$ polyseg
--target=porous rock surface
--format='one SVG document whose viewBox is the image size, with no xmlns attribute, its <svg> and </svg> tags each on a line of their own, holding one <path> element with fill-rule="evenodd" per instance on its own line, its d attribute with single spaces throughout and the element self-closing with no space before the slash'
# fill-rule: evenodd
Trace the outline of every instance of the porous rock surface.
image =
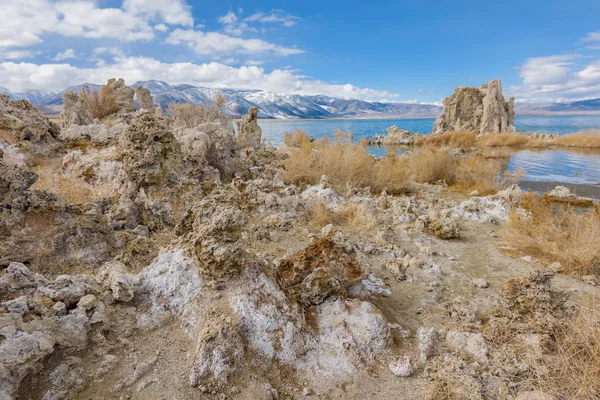
<svg viewBox="0 0 600 400">
<path fill-rule="evenodd" d="M 62 97 L 63 105 L 63 109 L 60 115 L 60 125 L 62 129 L 67 128 L 73 125 L 82 126 L 88 125 L 93 123 L 94 119 L 89 111 L 86 99 L 73 92 L 65 92 Z"/>
<path fill-rule="evenodd" d="M 370 145 L 386 146 L 387 145 L 413 145 L 417 135 L 407 130 L 400 129 L 395 125 L 387 128 L 387 135 L 375 135 L 368 139 L 367 143 Z"/>
<path fill-rule="evenodd" d="M 242 148 L 246 147 L 259 148 L 262 138 L 262 130 L 258 124 L 257 120 L 258 118 L 258 109 L 253 107 L 249 109 L 247 114 L 242 117 L 241 121 L 237 122 L 238 128 L 238 138 L 237 140 L 238 146 Z"/>
<path fill-rule="evenodd" d="M 492 80 L 476 88 L 462 86 L 456 89 L 454 94 L 444 99 L 444 105 L 442 113 L 434 122 L 433 133 L 456 131 L 476 132 L 484 135 L 501 132 L 514 132 L 514 97 L 506 101 L 502 94 L 501 80 Z"/>
<path fill-rule="evenodd" d="M 523 193 L 516 185 L 491 196 L 443 197 L 441 186 L 423 185 L 420 192 L 397 196 L 348 185 L 343 193 L 324 175 L 317 185 L 287 183 L 282 166 L 286 154 L 261 141 L 255 111 L 251 109 L 238 136 L 224 115 L 189 129 L 149 109 L 123 113 L 108 125 L 98 122 L 64 128 L 57 140 L 64 152 L 50 158 L 54 176 L 68 183 L 67 190 L 84 187 L 93 193 L 73 200 L 51 185 L 31 190 L 49 177 L 17 161 L 23 138 L 0 159 L 0 399 L 129 399 L 200 398 L 214 399 L 333 398 L 427 398 L 439 383 L 453 382 L 438 393 L 459 392 L 464 399 L 495 399 L 502 389 L 513 397 L 527 391 L 528 359 L 541 360 L 552 343 L 550 333 L 563 326 L 571 314 L 564 294 L 551 287 L 552 273 L 540 272 L 503 282 L 525 263 L 498 253 L 487 231 L 504 222 Z M 317 206 L 336 216 L 351 210 L 362 218 L 358 221 L 333 218 L 321 227 L 309 224 Z M 518 347 L 498 346 L 506 326 L 516 326 Z M 472 287 L 475 276 L 484 276 L 495 291 Z M 492 273 L 483 263 L 499 262 L 501 274 Z"/>
</svg>

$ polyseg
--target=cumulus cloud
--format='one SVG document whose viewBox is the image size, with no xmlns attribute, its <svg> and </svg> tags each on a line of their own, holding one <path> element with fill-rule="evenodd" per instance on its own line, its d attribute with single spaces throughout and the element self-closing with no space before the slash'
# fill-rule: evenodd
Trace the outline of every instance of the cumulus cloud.
<svg viewBox="0 0 600 400">
<path fill-rule="evenodd" d="M 389 101 L 399 98 L 396 94 L 367 88 L 360 88 L 350 84 L 341 85 L 328 83 L 318 80 L 311 80 L 293 71 L 277 69 L 270 72 L 259 66 L 242 66 L 237 68 L 215 62 L 199 64 L 189 63 L 164 63 L 156 59 L 144 57 L 116 57 L 115 62 L 90 68 L 80 68 L 65 64 L 42 64 L 6 62 L 0 63 L 0 82 L 10 90 L 18 92 L 29 89 L 60 90 L 72 85 L 83 82 L 102 83 L 113 77 L 123 77 L 129 85 L 139 80 L 161 80 L 174 84 L 186 83 L 198 86 L 216 88 L 260 89 L 285 94 L 313 95 L 318 94 L 347 98 L 354 98 L 366 100 Z"/>
<path fill-rule="evenodd" d="M 154 31 L 149 22 L 186 26 L 193 26 L 193 19 L 189 6 L 182 0 L 174 0 L 167 2 L 160 0 L 125 0 L 122 8 L 100 8 L 93 0 L 3 0 L 2 9 L 3 22 L 0 26 L 0 48 L 25 48 L 43 43 L 42 35 L 49 33 L 54 33 L 69 37 L 100 38 L 109 38 L 127 41 L 150 40 L 154 38 Z"/>
<path fill-rule="evenodd" d="M 74 50 L 72 49 L 68 49 L 63 52 L 59 52 L 53 59 L 55 61 L 62 61 L 68 59 L 76 58 L 76 54 Z"/>
<path fill-rule="evenodd" d="M 33 57 L 35 54 L 34 52 L 27 50 L 5 50 L 7 51 L 0 50 L 0 60 L 6 60 L 17 59 L 17 60 L 29 58 Z"/>
<path fill-rule="evenodd" d="M 547 57 L 529 58 L 521 68 L 520 74 L 523 79 L 523 84 L 519 86 L 514 86 L 507 89 L 508 95 L 515 97 L 518 102 L 565 102 L 600 97 L 600 60 L 591 60 L 575 55 L 556 55 Z M 578 63 L 573 60 L 584 60 L 588 62 Z"/>
<path fill-rule="evenodd" d="M 522 85 L 509 87 L 506 92 L 510 96 L 514 96 L 517 102 L 567 102 L 600 97 L 600 61 L 596 53 L 585 51 L 592 49 L 600 48 L 600 46 L 592 44 L 580 50 L 580 54 L 566 54 L 529 58 L 519 69 L 519 74 L 523 79 Z M 580 40 L 587 43 L 596 42 L 600 45 L 600 31 L 589 33 Z"/>
<path fill-rule="evenodd" d="M 194 30 L 189 30 L 177 29 L 168 36 L 166 42 L 174 45 L 184 44 L 200 55 L 229 54 L 233 53 L 252 54 L 269 52 L 284 56 L 303 53 L 304 51 L 300 49 L 276 45 L 260 39 L 245 39 L 216 32 L 206 32 Z"/>
</svg>

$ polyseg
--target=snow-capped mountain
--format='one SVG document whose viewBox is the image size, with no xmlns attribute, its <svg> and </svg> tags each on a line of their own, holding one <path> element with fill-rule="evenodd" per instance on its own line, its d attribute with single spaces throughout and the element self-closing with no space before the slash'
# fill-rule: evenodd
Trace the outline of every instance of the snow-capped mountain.
<svg viewBox="0 0 600 400">
<path fill-rule="evenodd" d="M 440 113 L 441 107 L 430 105 L 370 102 L 352 99 L 343 99 L 324 96 L 312 96 L 277 94 L 272 92 L 259 90 L 216 89 L 197 87 L 185 84 L 179 85 L 173 85 L 160 81 L 151 80 L 137 82 L 131 86 L 136 89 L 139 85 L 149 90 L 152 94 L 156 103 L 166 110 L 170 102 L 181 103 L 189 102 L 195 104 L 207 103 L 213 101 L 220 92 L 227 96 L 228 101 L 225 107 L 226 113 L 233 117 L 238 117 L 246 113 L 249 107 L 259 107 L 259 118 L 296 118 L 377 117 L 435 117 Z M 15 99 L 25 99 L 36 105 L 54 106 L 62 104 L 62 94 L 67 91 L 79 92 L 86 85 L 92 90 L 98 90 L 101 86 L 87 83 L 70 87 L 59 93 L 32 91 L 21 93 L 10 93 L 7 89 L 0 88 L 0 92 L 6 93 Z"/>
</svg>

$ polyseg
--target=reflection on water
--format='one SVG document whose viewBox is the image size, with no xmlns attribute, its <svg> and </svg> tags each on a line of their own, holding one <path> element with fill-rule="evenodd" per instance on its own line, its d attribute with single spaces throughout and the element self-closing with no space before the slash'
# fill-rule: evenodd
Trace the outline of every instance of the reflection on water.
<svg viewBox="0 0 600 400">
<path fill-rule="evenodd" d="M 524 150 L 511 153 L 508 169 L 512 171 L 520 167 L 526 171 L 526 175 L 525 179 L 528 181 L 547 182 L 559 182 L 579 184 L 596 184 L 600 183 L 600 155 L 596 152 L 574 152 L 563 150 L 547 150 L 541 151 Z"/>
<path fill-rule="evenodd" d="M 516 151 L 510 155 L 509 170 L 520 168 L 526 170 L 526 181 L 571 183 L 580 184 L 596 184 L 600 182 L 600 152 L 593 152 L 586 150 L 570 149 L 569 151 L 561 150 L 528 150 Z M 355 140 L 371 137 L 376 134 L 386 134 L 386 128 L 392 125 L 418 133 L 426 134 L 430 133 L 435 119 L 431 118 L 417 119 L 355 120 L 308 120 L 260 121 L 264 139 L 277 147 L 284 145 L 283 140 L 284 131 L 292 132 L 301 129 L 315 139 L 326 135 L 333 136 L 336 129 L 348 132 L 352 132 Z M 516 116 L 515 121 L 516 128 L 521 131 L 532 132 L 565 134 L 593 128 L 600 128 L 600 115 L 579 116 Z M 369 152 L 378 156 L 391 152 L 403 153 L 407 149 L 402 147 L 391 147 L 385 148 L 370 146 Z M 493 150 L 498 157 L 507 156 L 504 149 Z"/>
</svg>

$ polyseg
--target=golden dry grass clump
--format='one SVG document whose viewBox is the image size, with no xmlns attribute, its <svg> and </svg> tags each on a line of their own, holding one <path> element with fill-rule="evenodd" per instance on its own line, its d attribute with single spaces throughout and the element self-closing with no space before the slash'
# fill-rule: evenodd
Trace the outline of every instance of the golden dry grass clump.
<svg viewBox="0 0 600 400">
<path fill-rule="evenodd" d="M 600 148 L 600 130 L 589 130 L 573 134 L 561 136 L 556 139 L 556 144 L 560 146 L 570 147 L 589 148 Z"/>
<path fill-rule="evenodd" d="M 469 148 L 475 145 L 477 134 L 473 132 L 445 132 L 440 134 L 422 135 L 416 141 L 417 146 L 427 146 L 429 145 L 438 147 L 461 148 Z"/>
<path fill-rule="evenodd" d="M 408 164 L 413 178 L 417 183 L 431 183 L 439 181 L 449 181 L 452 165 L 452 160 L 446 151 L 431 145 L 427 145 L 409 153 L 407 157 Z"/>
<path fill-rule="evenodd" d="M 553 203 L 532 193 L 525 193 L 520 203 L 520 207 L 526 211 L 526 215 L 513 210 L 509 215 L 509 219 L 501 234 L 511 248 L 520 253 L 530 255 L 550 263 L 557 261 L 561 263 L 567 273 L 577 273 L 583 275 L 600 274 L 600 208 L 596 205 L 590 210 L 580 211 L 569 205 Z"/>
<path fill-rule="evenodd" d="M 503 146 L 522 146 L 527 145 L 530 139 L 527 135 L 518 133 L 498 133 L 496 134 L 492 134 L 481 137 L 476 141 L 479 145 L 492 147 Z"/>
<path fill-rule="evenodd" d="M 551 360 L 541 367 L 543 372 L 548 371 L 539 375 L 536 379 L 544 392 L 552 394 L 558 398 L 571 399 L 587 399 L 594 400 L 599 398 L 600 394 L 600 312 L 596 301 L 590 301 L 584 308 L 580 309 L 574 320 L 558 329 L 554 334 L 556 338 L 556 352 L 550 356 Z"/>
<path fill-rule="evenodd" d="M 102 119 L 116 112 L 119 107 L 115 94 L 111 86 L 105 85 L 98 91 L 90 91 L 89 87 L 85 86 L 81 91 L 79 97 L 87 102 L 88 109 L 93 117 L 98 119 Z"/>
<path fill-rule="evenodd" d="M 330 224 L 347 227 L 350 231 L 358 232 L 365 234 L 374 230 L 377 225 L 377 221 L 375 217 L 371 215 L 361 206 L 357 204 L 351 203 L 344 205 L 336 212 L 332 211 L 321 203 L 317 203 L 309 208 L 307 214 L 309 226 L 314 229 L 320 229 Z"/>
<path fill-rule="evenodd" d="M 315 140 L 311 140 L 307 134 L 301 131 L 286 134 L 284 138 L 287 145 L 289 156 L 285 163 L 284 179 L 289 183 L 311 184 L 317 184 L 323 175 L 327 175 L 333 185 L 339 190 L 345 190 L 347 183 L 357 187 L 371 187 L 372 191 L 379 192 L 385 190 L 389 193 L 402 193 L 408 191 L 408 181 L 409 173 L 404 159 L 395 155 L 387 155 L 378 160 L 368 152 L 367 146 L 364 140 L 357 143 L 353 143 L 351 134 L 337 131 L 333 140 L 326 137 Z"/>
<path fill-rule="evenodd" d="M 208 104 L 202 104 L 196 105 L 189 103 L 170 103 L 167 109 L 167 113 L 176 120 L 184 123 L 186 127 L 191 128 L 203 123 L 215 121 L 221 117 L 223 108 L 227 102 L 227 98 L 223 93 L 218 93 L 214 101 L 213 101 Z"/>
</svg>

